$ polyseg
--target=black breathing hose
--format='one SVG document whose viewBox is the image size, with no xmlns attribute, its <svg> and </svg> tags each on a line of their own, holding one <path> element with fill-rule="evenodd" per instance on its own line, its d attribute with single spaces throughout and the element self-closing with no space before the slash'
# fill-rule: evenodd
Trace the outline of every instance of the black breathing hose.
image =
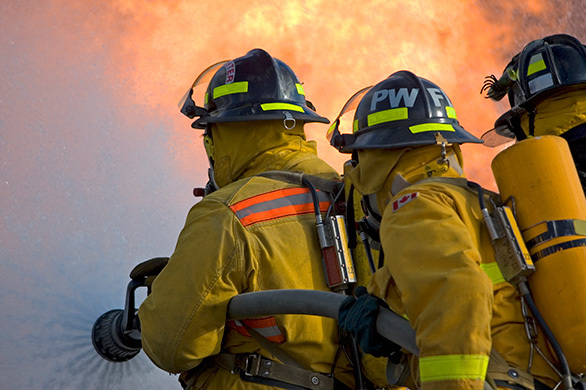
<svg viewBox="0 0 586 390">
<path fill-rule="evenodd" d="M 518 286 L 522 297 L 527 303 L 544 332 L 552 347 L 557 357 L 562 370 L 562 380 L 566 390 L 570 390 L 574 389 L 572 382 L 572 375 L 565 355 L 561 347 L 554 334 L 549 327 L 547 323 L 539 311 L 532 297 L 526 281 L 519 281 Z"/>
<path fill-rule="evenodd" d="M 315 187 L 310 181 L 305 178 L 302 179 L 302 184 L 309 188 L 311 194 L 314 207 L 314 211 L 316 216 L 320 221 L 321 219 L 321 215 L 319 201 L 317 194 L 317 191 Z"/>
</svg>

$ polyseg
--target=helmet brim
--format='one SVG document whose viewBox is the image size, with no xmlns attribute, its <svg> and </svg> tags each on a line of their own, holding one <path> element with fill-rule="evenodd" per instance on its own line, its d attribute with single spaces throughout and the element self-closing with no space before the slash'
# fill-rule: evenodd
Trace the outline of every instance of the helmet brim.
<svg viewBox="0 0 586 390">
<path fill-rule="evenodd" d="M 301 105 L 297 102 L 293 103 L 298 109 L 293 110 L 284 108 L 267 110 L 263 110 L 260 103 L 238 107 L 230 110 L 216 110 L 200 118 L 193 122 L 192 127 L 197 128 L 203 128 L 209 123 L 220 123 L 235 122 L 290 119 L 285 113 L 289 113 L 292 118 L 305 122 L 315 122 L 327 124 L 331 122 L 326 118 L 319 115 L 305 105 Z"/>
<path fill-rule="evenodd" d="M 383 126 L 379 127 L 375 126 L 355 134 L 355 140 L 345 148 L 349 150 L 356 149 L 393 149 L 411 146 L 420 146 L 436 144 L 435 134 L 440 133 L 448 143 L 458 144 L 467 143 L 483 143 L 483 141 L 467 131 L 457 123 L 441 122 L 431 122 L 427 121 L 420 124 L 427 125 L 429 130 L 414 133 L 410 128 L 415 126 L 399 126 L 393 127 Z M 445 128 L 452 128 L 446 132 Z M 434 128 L 436 124 L 438 128 Z"/>
</svg>

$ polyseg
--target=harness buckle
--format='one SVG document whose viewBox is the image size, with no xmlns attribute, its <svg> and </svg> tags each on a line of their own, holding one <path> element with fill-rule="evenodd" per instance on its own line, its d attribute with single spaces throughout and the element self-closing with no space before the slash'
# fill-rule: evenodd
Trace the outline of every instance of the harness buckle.
<svg viewBox="0 0 586 390">
<path fill-rule="evenodd" d="M 244 375 L 249 376 L 258 376 L 260 371 L 262 361 L 262 357 L 257 354 L 252 354 L 248 355 L 238 355 L 235 364 L 235 368 L 241 371 Z"/>
</svg>

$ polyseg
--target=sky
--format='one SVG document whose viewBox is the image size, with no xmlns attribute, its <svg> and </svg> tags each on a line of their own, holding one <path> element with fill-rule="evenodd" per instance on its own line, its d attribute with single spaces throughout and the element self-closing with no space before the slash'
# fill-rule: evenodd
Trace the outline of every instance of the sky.
<svg viewBox="0 0 586 390">
<path fill-rule="evenodd" d="M 451 98 L 461 125 L 477 136 L 492 128 L 495 119 L 507 109 L 506 103 L 487 100 L 479 93 L 485 76 L 499 75 L 512 56 L 531 40 L 557 33 L 570 33 L 585 43 L 585 12 L 577 1 L 520 0 L 512 3 L 498 0 L 368 0 L 352 2 L 329 0 L 286 1 L 142 0 L 106 0 L 97 2 L 65 0 L 15 0 L 0 2 L 0 313 L 0 375 L 5 389 L 36 388 L 59 389 L 146 389 L 179 388 L 175 378 L 157 369 L 143 353 L 127 363 L 108 363 L 94 353 L 90 338 L 92 323 L 105 311 L 123 306 L 128 275 L 136 264 L 153 257 L 171 255 L 189 208 L 197 201 L 191 190 L 206 183 L 207 163 L 200 133 L 190 127 L 190 120 L 179 113 L 177 103 L 199 73 L 212 63 L 244 55 L 249 49 L 262 48 L 290 65 L 304 84 L 305 93 L 320 114 L 333 120 L 350 95 L 363 87 L 377 83 L 397 70 L 409 70 L 438 84 Z M 476 145 L 463 147 L 467 177 L 496 190 L 489 163 L 499 150 Z M 325 138 L 328 125 L 306 125 L 308 137 L 317 141 L 319 154 L 340 172 L 347 157 L 330 147 Z"/>
</svg>

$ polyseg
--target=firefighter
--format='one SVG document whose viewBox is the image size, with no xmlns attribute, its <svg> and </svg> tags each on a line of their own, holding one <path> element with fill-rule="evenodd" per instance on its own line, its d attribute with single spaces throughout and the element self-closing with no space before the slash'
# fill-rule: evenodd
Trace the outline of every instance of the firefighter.
<svg viewBox="0 0 586 390">
<path fill-rule="evenodd" d="M 501 100 L 507 95 L 511 109 L 498 118 L 493 129 L 484 134 L 482 138 L 487 146 L 497 146 L 513 139 L 520 140 L 536 136 L 553 135 L 564 137 L 568 143 L 584 189 L 586 189 L 586 49 L 582 43 L 572 36 L 564 34 L 557 34 L 533 41 L 526 45 L 521 52 L 514 56 L 498 80 L 494 75 L 487 77 L 481 92 L 487 91 L 487 97 L 497 101 Z"/>
<path fill-rule="evenodd" d="M 460 144 L 483 142 L 460 126 L 454 109 L 448 97 L 437 85 L 408 71 L 398 71 L 365 92 L 356 107 L 352 134 L 342 134 L 334 127 L 330 129 L 331 143 L 342 152 L 350 152 L 357 165 L 349 172 L 350 180 L 363 197 L 369 213 L 381 219 L 380 242 L 384 257 L 384 266 L 376 271 L 365 290 L 357 289 L 357 298 L 347 298 L 340 310 L 340 326 L 354 335 L 365 353 L 384 354 L 380 339 L 373 334 L 374 325 L 364 322 L 377 316 L 372 315 L 373 300 L 381 299 L 399 314 L 407 317 L 416 334 L 420 357 L 410 356 L 406 369 L 410 371 L 404 384 L 413 389 L 484 389 L 485 379 L 495 389 L 549 389 L 556 385 L 558 378 L 548 363 L 553 360 L 541 332 L 535 332 L 534 323 L 524 313 L 516 287 L 504 280 L 495 260 L 495 253 L 480 211 L 478 188 L 465 179 Z M 497 194 L 482 191 L 490 208 L 489 196 L 497 199 Z"/>
<path fill-rule="evenodd" d="M 181 373 L 180 382 L 187 389 L 319 389 L 348 388 L 353 386 L 352 370 L 344 354 L 338 354 L 336 320 L 309 316 L 278 316 L 227 322 L 226 313 L 229 300 L 239 293 L 278 289 L 299 289 L 328 290 L 323 270 L 311 194 L 307 187 L 273 177 L 270 172 L 308 174 L 330 184 L 340 180 L 338 173 L 316 155 L 316 142 L 306 140 L 303 126 L 307 122 L 329 123 L 306 100 L 303 87 L 290 67 L 261 49 L 253 49 L 243 56 L 208 68 L 196 81 L 186 96 L 181 112 L 196 120 L 191 127 L 204 130 L 204 144 L 210 163 L 210 181 L 207 195 L 191 208 L 171 259 L 152 284 L 152 291 L 139 308 L 143 348 L 152 361 L 160 368 L 171 373 Z M 204 107 L 196 106 L 191 94 L 199 81 L 209 78 Z M 330 206 L 328 192 L 319 190 L 320 205 L 326 208 Z"/>
</svg>

